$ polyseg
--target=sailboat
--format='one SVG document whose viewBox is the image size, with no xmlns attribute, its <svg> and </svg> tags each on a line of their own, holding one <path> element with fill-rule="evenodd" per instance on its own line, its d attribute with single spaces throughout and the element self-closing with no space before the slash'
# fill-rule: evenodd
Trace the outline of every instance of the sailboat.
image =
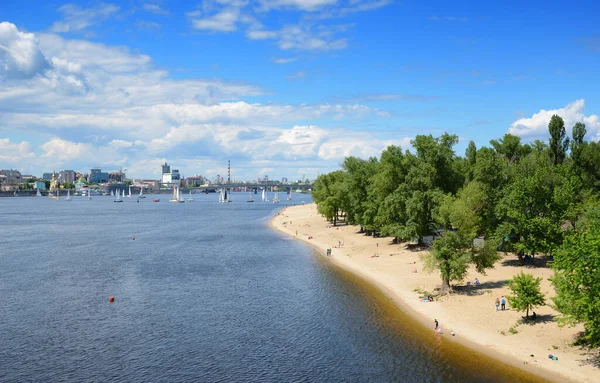
<svg viewBox="0 0 600 383">
<path fill-rule="evenodd" d="M 36 195 L 38 197 L 42 196 L 41 192 L 40 191 L 38 187 Z"/>
<path fill-rule="evenodd" d="M 116 198 L 114 201 L 114 202 L 118 202 L 121 203 L 124 201 L 121 199 L 121 195 L 119 191 L 117 190 L 115 194 L 114 194 Z M 111 190 L 111 194 L 112 196 L 112 192 Z"/>
<path fill-rule="evenodd" d="M 254 202 L 252 195 L 252 192 L 249 192 L 249 194 L 247 202 Z"/>
<path fill-rule="evenodd" d="M 174 185 L 173 192 L 173 199 L 170 200 L 170 202 L 175 203 L 183 203 L 186 201 L 182 199 L 181 199 L 179 187 L 175 186 Z"/>
<path fill-rule="evenodd" d="M 111 190 L 110 194 L 112 197 L 116 197 L 115 196 L 114 190 Z"/>
<path fill-rule="evenodd" d="M 86 199 L 90 200 L 92 199 L 91 196 L 91 190 L 88 190 L 87 193 L 88 198 Z"/>
<path fill-rule="evenodd" d="M 131 186 L 129 186 L 128 196 L 126 197 L 130 198 L 132 195 L 131 190 Z"/>
<path fill-rule="evenodd" d="M 292 191 L 290 188 L 288 194 L 287 198 L 288 202 L 290 200 L 292 200 Z"/>
<path fill-rule="evenodd" d="M 144 188 L 140 187 L 140 193 L 138 197 L 139 198 L 146 198 L 145 194 L 144 196 L 143 193 L 143 189 Z"/>
<path fill-rule="evenodd" d="M 192 192 L 190 189 L 189 193 L 189 197 L 185 200 L 188 202 L 194 201 L 193 200 L 192 196 Z"/>
<path fill-rule="evenodd" d="M 59 200 L 60 198 L 60 190 L 57 186 L 56 199 Z"/>
<path fill-rule="evenodd" d="M 70 194 L 70 190 L 68 190 L 67 194 L 67 198 L 66 196 L 65 201 L 70 201 L 71 199 Z"/>
<path fill-rule="evenodd" d="M 224 203 L 225 201 L 225 192 L 223 188 L 221 188 L 219 194 L 219 203 Z"/>
<path fill-rule="evenodd" d="M 261 199 L 263 202 L 267 200 L 266 199 L 265 189 L 262 190 L 262 195 Z"/>
<path fill-rule="evenodd" d="M 275 204 L 275 203 L 279 203 L 279 201 L 278 192 L 275 192 L 274 197 L 272 202 Z"/>
</svg>

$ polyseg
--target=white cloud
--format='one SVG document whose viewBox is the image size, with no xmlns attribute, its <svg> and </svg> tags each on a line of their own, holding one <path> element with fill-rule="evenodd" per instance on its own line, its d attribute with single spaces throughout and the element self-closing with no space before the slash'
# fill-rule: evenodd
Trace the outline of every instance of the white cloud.
<svg viewBox="0 0 600 383">
<path fill-rule="evenodd" d="M 45 152 L 41 157 L 48 157 L 59 162 L 77 159 L 91 152 L 91 145 L 86 143 L 72 142 L 58 138 L 55 138 L 41 145 L 41 149 Z"/>
<path fill-rule="evenodd" d="M 283 50 L 296 50 L 327 51 L 345 49 L 348 44 L 348 39 L 340 35 L 349 29 L 350 25 L 320 25 L 322 19 L 333 18 L 341 18 L 354 13 L 374 10 L 390 4 L 390 0 L 263 0 L 253 3 L 247 1 L 229 0 L 205 1 L 196 9 L 185 14 L 191 19 L 192 28 L 217 32 L 233 32 L 245 25 L 245 37 L 251 40 L 276 40 L 276 45 Z M 275 27 L 264 26 L 261 22 L 270 11 L 297 11 L 300 15 L 298 23 L 288 23 Z"/>
<path fill-rule="evenodd" d="M 268 10 L 282 8 L 293 8 L 302 10 L 307 11 L 315 11 L 327 6 L 336 5 L 338 2 L 338 0 L 259 0 L 258 2 L 262 10 Z"/>
<path fill-rule="evenodd" d="M 39 48 L 38 41 L 34 34 L 19 31 L 15 25 L 7 22 L 2 22 L 0 25 L 0 79 L 27 78 L 44 73 L 51 65 Z"/>
<path fill-rule="evenodd" d="M 13 142 L 7 138 L 0 138 L 0 162 L 3 162 L 7 164 L 10 164 L 16 167 L 24 160 L 30 158 L 34 158 L 36 154 L 31 151 L 31 146 L 29 142 L 23 141 L 19 143 Z"/>
<path fill-rule="evenodd" d="M 600 140 L 600 117 L 594 114 L 588 115 L 585 114 L 585 101 L 581 99 L 568 104 L 563 108 L 551 110 L 542 110 L 531 117 L 521 118 L 511 124 L 509 129 L 509 133 L 531 139 L 549 137 L 548 126 L 550 120 L 553 115 L 557 115 L 564 119 L 566 131 L 570 132 L 575 123 L 580 122 L 585 123 L 588 136 L 596 140 Z"/>
<path fill-rule="evenodd" d="M 223 10 L 217 14 L 200 19 L 196 19 L 192 20 L 192 24 L 195 29 L 206 30 L 218 32 L 232 32 L 237 30 L 237 23 L 240 17 L 240 11 L 236 8 L 229 8 Z"/>
<path fill-rule="evenodd" d="M 167 10 L 156 4 L 150 3 L 144 3 L 142 7 L 144 10 L 155 14 L 162 15 L 168 15 L 170 12 Z"/>
<path fill-rule="evenodd" d="M 74 4 L 66 4 L 60 7 L 58 11 L 63 14 L 64 20 L 53 24 L 50 29 L 53 32 L 62 33 L 77 32 L 99 23 L 119 11 L 120 7 L 110 4 L 105 4 L 101 3 L 94 7 L 86 8 L 82 8 Z"/>
<path fill-rule="evenodd" d="M 272 58 L 271 61 L 276 64 L 285 64 L 297 61 L 297 58 L 293 58 Z"/>
<path fill-rule="evenodd" d="M 344 127 L 361 118 L 381 115 L 386 112 L 360 104 L 279 104 L 242 101 L 247 97 L 264 95 L 262 89 L 249 84 L 227 82 L 216 79 L 195 79 L 173 80 L 166 71 L 155 69 L 149 56 L 129 51 L 128 47 L 118 47 L 81 40 L 64 38 L 55 34 L 29 35 L 25 39 L 36 43 L 35 47 L 48 63 L 48 68 L 38 75 L 16 76 L 0 88 L 0 138 L 0 167 L 29 167 L 28 172 L 35 174 L 62 167 L 85 171 L 92 166 L 129 168 L 128 174 L 137 177 L 152 177 L 165 159 L 187 174 L 217 171 L 228 158 L 237 162 L 238 170 L 235 177 L 253 179 L 260 168 L 293 169 L 297 174 L 280 174 L 280 176 L 301 176 L 300 164 L 294 163 L 294 159 L 302 159 L 301 168 L 308 169 L 337 166 L 340 155 L 347 152 L 356 155 L 371 155 L 375 149 L 385 147 L 384 142 L 368 135 Z M 14 142 L 15 131 L 27 140 L 20 144 Z M 12 35 L 21 38 L 16 27 L 9 23 Z M 333 132 L 327 129 L 328 121 L 340 127 Z"/>
</svg>

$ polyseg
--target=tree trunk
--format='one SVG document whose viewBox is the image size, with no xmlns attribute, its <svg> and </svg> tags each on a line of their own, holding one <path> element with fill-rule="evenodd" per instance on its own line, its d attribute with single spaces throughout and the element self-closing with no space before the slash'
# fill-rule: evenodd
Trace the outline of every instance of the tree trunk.
<svg viewBox="0 0 600 383">
<path fill-rule="evenodd" d="M 447 292 L 450 290 L 449 277 L 447 276 L 443 276 L 442 279 L 442 290 L 443 292 Z"/>
<path fill-rule="evenodd" d="M 529 307 L 527 307 L 526 312 L 526 318 L 528 318 Z"/>
</svg>

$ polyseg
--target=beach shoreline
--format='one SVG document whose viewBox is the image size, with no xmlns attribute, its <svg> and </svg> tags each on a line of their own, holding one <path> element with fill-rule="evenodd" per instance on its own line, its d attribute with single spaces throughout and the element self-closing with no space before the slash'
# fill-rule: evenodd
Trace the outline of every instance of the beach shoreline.
<svg viewBox="0 0 600 383">
<path fill-rule="evenodd" d="M 494 312 L 493 301 L 496 296 L 509 294 L 504 282 L 524 268 L 513 265 L 509 255 L 485 276 L 471 271 L 468 278 L 477 277 L 483 282 L 480 286 L 465 286 L 465 294 L 455 294 L 438 298 L 432 303 L 421 301 L 419 292 L 431 291 L 441 283 L 438 273 L 427 274 L 422 272 L 420 256 L 423 252 L 405 249 L 403 244 L 392 244 L 390 238 L 376 238 L 359 234 L 357 226 L 333 226 L 317 213 L 315 203 L 284 208 L 270 220 L 270 227 L 311 245 L 323 257 L 334 265 L 352 273 L 375 287 L 392 300 L 398 308 L 426 327 L 430 327 L 435 319 L 439 319 L 444 332 L 443 336 L 489 357 L 550 381 L 599 382 L 600 371 L 591 363 L 586 363 L 585 359 L 590 357 L 585 351 L 568 345 L 580 328 L 559 327 L 551 319 L 557 314 L 548 307 L 535 308 L 539 317 L 544 319 L 541 323 L 514 325 L 522 314 L 509 310 L 502 312 Z M 548 297 L 550 287 L 547 279 L 550 271 L 546 268 L 535 268 L 525 270 L 544 277 L 543 289 Z M 548 354 L 559 355 L 558 362 L 548 358 Z M 508 333 L 510 328 L 516 328 L 517 334 Z M 327 255 L 327 249 L 331 249 L 331 255 Z M 451 330 L 457 335 L 451 337 Z"/>
</svg>

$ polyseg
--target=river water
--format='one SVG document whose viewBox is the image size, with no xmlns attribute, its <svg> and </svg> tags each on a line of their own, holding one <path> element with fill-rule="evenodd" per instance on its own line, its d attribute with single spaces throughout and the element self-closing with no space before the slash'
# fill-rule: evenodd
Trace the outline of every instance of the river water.
<svg viewBox="0 0 600 383">
<path fill-rule="evenodd" d="M 219 205 L 216 194 L 195 195 L 192 203 L 172 204 L 165 195 L 114 203 L 111 197 L 74 197 L 71 202 L 44 197 L 0 198 L 0 382 L 40 381 L 116 382 L 524 382 L 540 380 L 447 341 L 397 311 L 388 300 L 372 288 L 316 256 L 310 247 L 270 229 L 267 222 L 282 206 L 311 200 L 307 195 L 294 195 L 292 202 L 283 200 L 279 205 L 259 202 L 247 203 L 245 193 L 233 193 L 233 203 Z"/>
</svg>

